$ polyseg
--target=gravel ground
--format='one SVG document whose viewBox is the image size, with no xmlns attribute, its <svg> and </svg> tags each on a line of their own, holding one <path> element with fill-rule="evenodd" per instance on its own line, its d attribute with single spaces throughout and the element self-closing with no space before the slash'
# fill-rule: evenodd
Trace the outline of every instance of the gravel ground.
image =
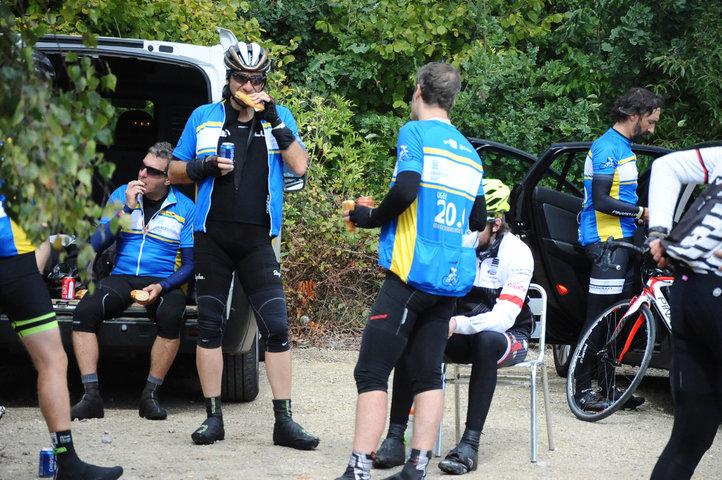
<svg viewBox="0 0 722 480">
<path fill-rule="evenodd" d="M 144 366 L 134 367 L 131 362 L 114 368 L 101 366 L 101 386 L 106 408 L 105 418 L 72 423 L 73 433 L 81 458 L 100 464 L 119 464 L 125 468 L 123 479 L 224 479 L 333 479 L 343 472 L 351 449 L 356 395 L 352 372 L 357 353 L 349 350 L 310 347 L 294 349 L 294 418 L 322 439 L 316 451 L 304 452 L 273 446 L 271 438 L 272 419 L 270 390 L 261 367 L 261 393 L 252 403 L 223 404 L 226 426 L 226 440 L 211 446 L 195 446 L 189 436 L 205 417 L 197 377 L 187 374 L 188 368 L 175 366 L 160 397 L 170 413 L 167 421 L 149 421 L 137 417 L 137 399 L 144 380 Z M 466 478 L 525 479 L 647 479 L 673 425 L 666 376 L 646 378 L 639 390 L 648 400 L 637 412 L 619 412 L 600 422 L 586 423 L 575 419 L 566 406 L 563 379 L 557 376 L 549 363 L 553 431 L 556 450 L 549 452 L 543 410 L 543 397 L 539 394 L 538 463 L 529 462 L 529 389 L 518 386 L 499 386 L 481 441 L 479 469 Z M 0 368 L 0 403 L 9 409 L 0 421 L 0 480 L 37 479 L 38 452 L 50 444 L 47 432 L 35 404 L 32 369 L 24 365 Z M 722 446 L 719 437 L 696 470 L 696 479 L 720 479 L 722 469 Z M 443 455 L 454 446 L 453 390 L 447 393 L 442 445 Z M 440 459 L 434 457 L 429 469 L 428 479 L 449 478 L 436 467 Z M 81 390 L 71 368 L 71 398 L 77 400 Z M 395 471 L 374 470 L 372 479 L 385 478 Z"/>
</svg>

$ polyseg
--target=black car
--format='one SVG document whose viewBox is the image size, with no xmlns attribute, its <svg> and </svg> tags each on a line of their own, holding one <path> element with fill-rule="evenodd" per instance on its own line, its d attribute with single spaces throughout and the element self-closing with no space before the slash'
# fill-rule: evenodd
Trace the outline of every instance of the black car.
<svg viewBox="0 0 722 480">
<path fill-rule="evenodd" d="M 565 375 L 570 345 L 575 345 L 585 318 L 587 291 L 591 264 L 578 240 L 578 219 L 584 195 L 583 178 L 583 167 L 586 155 L 591 146 L 591 142 L 558 143 L 551 146 L 539 157 L 503 144 L 482 139 L 470 139 L 484 162 L 486 177 L 493 177 L 503 164 L 504 174 L 508 178 L 509 165 L 514 165 L 513 177 L 518 180 L 513 186 L 508 219 L 513 231 L 531 248 L 535 262 L 534 281 L 544 287 L 548 296 L 547 342 L 554 346 L 555 367 L 560 375 Z M 638 194 L 641 204 L 646 204 L 651 161 L 671 151 L 660 147 L 632 144 L 632 150 L 636 153 L 639 172 Z M 653 357 L 651 365 L 658 368 L 669 368 L 669 338 L 659 339 L 658 354 Z M 643 229 L 638 229 L 638 242 L 642 242 Z M 634 290 L 641 290 L 641 280 Z"/>
</svg>

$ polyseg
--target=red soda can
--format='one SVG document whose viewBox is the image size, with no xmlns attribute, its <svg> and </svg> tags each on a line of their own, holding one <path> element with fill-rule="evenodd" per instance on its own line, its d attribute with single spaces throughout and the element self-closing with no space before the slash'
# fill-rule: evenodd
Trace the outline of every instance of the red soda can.
<svg viewBox="0 0 722 480">
<path fill-rule="evenodd" d="M 67 300 L 74 299 L 75 295 L 75 279 L 72 277 L 64 277 L 62 280 L 61 298 Z"/>
</svg>

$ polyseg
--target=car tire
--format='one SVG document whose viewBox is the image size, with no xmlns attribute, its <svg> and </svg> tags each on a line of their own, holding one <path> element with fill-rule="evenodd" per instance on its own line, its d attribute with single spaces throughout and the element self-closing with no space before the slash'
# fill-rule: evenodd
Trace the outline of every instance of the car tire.
<svg viewBox="0 0 722 480">
<path fill-rule="evenodd" d="M 259 372 L 258 349 L 258 338 L 256 337 L 250 351 L 244 354 L 237 355 L 223 354 L 224 364 L 222 379 L 222 400 L 233 402 L 249 402 L 255 399 L 259 392 Z"/>
<path fill-rule="evenodd" d="M 563 378 L 566 378 L 568 373 L 572 350 L 570 345 L 562 344 L 553 344 L 553 356 L 555 369 L 558 375 Z"/>
</svg>

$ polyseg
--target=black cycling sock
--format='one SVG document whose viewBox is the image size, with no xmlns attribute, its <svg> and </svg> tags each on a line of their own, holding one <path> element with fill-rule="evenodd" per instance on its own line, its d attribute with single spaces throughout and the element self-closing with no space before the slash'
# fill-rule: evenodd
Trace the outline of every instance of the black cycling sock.
<svg viewBox="0 0 722 480">
<path fill-rule="evenodd" d="M 464 443 L 472 447 L 474 452 L 478 452 L 480 441 L 481 431 L 477 431 L 466 428 L 459 443 Z"/>
<path fill-rule="evenodd" d="M 387 438 L 396 438 L 402 441 L 404 440 L 404 436 L 407 426 L 405 425 L 390 423 L 388 430 Z"/>
<path fill-rule="evenodd" d="M 99 383 L 96 378 L 96 380 L 95 381 L 83 382 L 84 392 L 90 395 L 99 395 Z"/>
<path fill-rule="evenodd" d="M 53 444 L 56 461 L 59 465 L 65 465 L 69 466 L 80 461 L 75 450 L 70 429 L 65 431 L 55 432 L 51 432 L 51 439 Z"/>
<path fill-rule="evenodd" d="M 222 417 L 221 400 L 220 395 L 215 397 L 206 397 L 205 401 L 207 416 L 209 417 L 213 416 Z"/>
<path fill-rule="evenodd" d="M 289 399 L 272 399 L 274 415 L 276 420 L 277 421 L 285 419 L 287 417 L 292 419 L 291 400 Z"/>
<path fill-rule="evenodd" d="M 115 480 L 121 476 L 124 470 L 120 467 L 101 467 L 85 463 L 79 459 L 75 451 L 70 429 L 65 431 L 51 433 L 51 438 L 53 443 L 57 466 L 56 475 L 56 479 L 60 480 L 83 479 L 106 480 Z"/>
</svg>

